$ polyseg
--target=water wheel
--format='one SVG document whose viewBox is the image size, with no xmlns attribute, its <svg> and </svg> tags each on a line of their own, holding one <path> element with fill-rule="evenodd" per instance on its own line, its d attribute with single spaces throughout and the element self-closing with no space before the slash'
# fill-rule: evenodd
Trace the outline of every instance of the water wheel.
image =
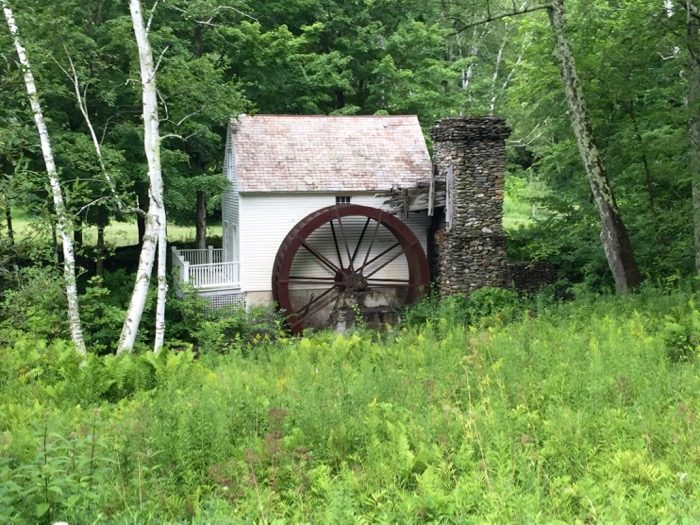
<svg viewBox="0 0 700 525">
<path fill-rule="evenodd" d="M 412 304 L 429 288 L 429 269 L 426 256 L 417 237 L 407 225 L 395 216 L 379 209 L 353 204 L 342 204 L 321 209 L 308 215 L 292 228 L 278 249 L 273 268 L 272 281 L 273 297 L 286 318 L 291 331 L 297 333 L 310 326 L 318 328 L 331 325 L 340 310 L 351 308 L 355 313 Z"/>
</svg>

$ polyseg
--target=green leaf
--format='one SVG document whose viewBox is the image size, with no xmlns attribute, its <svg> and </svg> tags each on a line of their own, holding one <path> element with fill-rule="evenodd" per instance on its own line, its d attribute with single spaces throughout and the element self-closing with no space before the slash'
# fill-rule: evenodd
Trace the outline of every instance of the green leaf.
<svg viewBox="0 0 700 525">
<path fill-rule="evenodd" d="M 36 505 L 35 514 L 36 517 L 38 518 L 43 516 L 48 512 L 50 508 L 50 504 L 46 502 L 42 502 L 42 503 Z"/>
</svg>

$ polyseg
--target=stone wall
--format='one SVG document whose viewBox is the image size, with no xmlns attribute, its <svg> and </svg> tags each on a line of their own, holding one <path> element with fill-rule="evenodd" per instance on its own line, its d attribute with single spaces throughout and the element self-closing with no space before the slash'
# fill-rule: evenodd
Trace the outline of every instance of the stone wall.
<svg viewBox="0 0 700 525">
<path fill-rule="evenodd" d="M 537 261 L 535 262 L 510 262 L 508 266 L 510 284 L 516 291 L 524 293 L 534 293 L 549 285 L 556 283 L 559 277 L 559 269 L 552 263 L 545 261 Z"/>
<path fill-rule="evenodd" d="M 451 227 L 448 232 L 444 214 L 434 233 L 433 246 L 438 263 L 437 280 L 442 294 L 467 293 L 484 286 L 506 287 L 508 283 L 508 268 L 505 237 L 502 226 L 505 168 L 505 139 L 511 132 L 504 119 L 492 117 L 460 117 L 443 119 L 437 122 L 431 130 L 434 147 L 434 162 L 437 167 L 439 177 L 447 179 L 451 172 L 453 183 L 447 194 L 452 193 Z"/>
</svg>

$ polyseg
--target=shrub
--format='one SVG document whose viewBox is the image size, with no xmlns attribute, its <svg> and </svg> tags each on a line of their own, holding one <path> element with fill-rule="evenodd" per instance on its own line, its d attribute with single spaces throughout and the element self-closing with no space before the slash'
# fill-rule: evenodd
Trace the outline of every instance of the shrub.
<svg viewBox="0 0 700 525">
<path fill-rule="evenodd" d="M 244 308 L 237 307 L 233 308 L 223 309 L 210 313 L 209 319 L 204 321 L 192 334 L 196 347 L 203 352 L 210 352 L 214 351 L 226 353 L 234 348 L 245 349 L 250 346 L 274 341 L 284 334 L 283 321 L 273 307 L 255 307 L 248 311 Z"/>
<path fill-rule="evenodd" d="M 700 311 L 698 311 L 693 300 L 682 306 L 674 308 L 670 314 L 664 316 L 661 331 L 661 335 L 665 345 L 667 357 L 674 362 L 693 360 L 697 357 L 700 350 Z"/>
<path fill-rule="evenodd" d="M 459 294 L 452 295 L 439 299 L 435 296 L 425 299 L 407 310 L 403 321 L 410 326 L 419 326 L 427 322 L 437 322 L 441 319 L 445 319 L 449 323 L 455 323 L 465 325 L 482 325 L 497 321 L 506 321 L 515 318 L 520 311 L 527 309 L 529 303 L 510 290 L 499 288 L 484 287 L 476 290 L 467 296 Z"/>
<path fill-rule="evenodd" d="M 13 273 L 11 278 L 6 276 L 5 282 L 11 283 L 11 287 L 5 290 L 0 305 L 0 342 L 10 343 L 19 333 L 30 333 L 39 339 L 58 338 L 67 336 L 67 327 L 66 301 L 61 273 L 51 267 L 31 266 L 19 270 Z"/>
</svg>

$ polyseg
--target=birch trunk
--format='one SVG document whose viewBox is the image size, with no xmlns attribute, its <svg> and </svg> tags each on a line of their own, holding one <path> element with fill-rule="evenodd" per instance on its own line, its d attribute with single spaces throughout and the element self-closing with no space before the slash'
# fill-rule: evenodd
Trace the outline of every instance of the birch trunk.
<svg viewBox="0 0 700 525">
<path fill-rule="evenodd" d="M 0 0 L 8 27 L 13 39 L 20 63 L 24 71 L 24 80 L 28 97 L 40 140 L 41 149 L 49 179 L 54 206 L 57 218 L 56 225 L 57 234 L 61 237 L 64 260 L 64 276 L 68 308 L 68 317 L 72 340 L 77 352 L 84 355 L 86 351 L 79 311 L 79 304 L 75 270 L 75 256 L 73 246 L 73 234 L 71 221 L 66 210 L 62 190 L 54 160 L 47 128 L 45 123 L 35 82 L 26 53 L 18 34 L 18 29 L 12 12 L 6 0 Z"/>
<path fill-rule="evenodd" d="M 610 185 L 605 167 L 595 142 L 591 124 L 572 52 L 566 34 L 566 27 L 564 7 L 564 0 L 554 0 L 548 9 L 549 17 L 555 40 L 555 53 L 564 85 L 572 126 L 594 199 L 601 221 L 601 240 L 609 266 L 613 275 L 618 293 L 629 293 L 641 283 L 641 276 L 636 263 L 628 233 L 619 211 Z"/>
<path fill-rule="evenodd" d="M 146 225 L 135 283 L 131 299 L 120 337 L 117 352 L 132 351 L 144 308 L 157 246 L 161 238 L 165 236 L 166 219 L 163 198 L 163 187 L 160 157 L 160 143 L 155 68 L 152 51 L 144 23 L 139 0 L 129 0 L 131 19 L 139 54 L 140 72 L 142 87 L 143 119 L 144 125 L 144 147 L 148 165 L 149 189 L 149 205 L 146 220 Z M 158 306 L 163 305 L 163 309 L 157 307 L 157 315 L 163 315 L 165 298 L 163 286 L 158 285 Z M 156 318 L 156 341 L 161 340 L 164 327 L 164 319 Z M 165 252 L 164 242 L 159 249 Z M 161 270 L 159 260 L 159 284 Z"/>
<path fill-rule="evenodd" d="M 158 253 L 157 276 L 158 287 L 157 292 L 156 318 L 155 329 L 154 352 L 159 353 L 163 346 L 165 331 L 165 311 L 167 291 L 166 265 L 167 245 L 165 209 L 162 209 L 159 222 L 158 239 Z"/>
<path fill-rule="evenodd" d="M 508 42 L 508 29 L 506 28 L 505 34 L 497 54 L 491 85 L 491 95 L 489 107 L 489 115 L 493 116 L 498 95 L 497 84 L 504 52 L 506 46 Z"/>
<path fill-rule="evenodd" d="M 700 273 L 700 43 L 698 42 L 699 26 L 697 15 L 698 11 L 691 0 L 686 0 L 686 20 L 688 59 L 687 91 L 688 123 L 688 131 L 690 143 L 689 156 L 689 168 L 691 176 L 694 235 L 695 259 L 696 272 Z"/>
</svg>

